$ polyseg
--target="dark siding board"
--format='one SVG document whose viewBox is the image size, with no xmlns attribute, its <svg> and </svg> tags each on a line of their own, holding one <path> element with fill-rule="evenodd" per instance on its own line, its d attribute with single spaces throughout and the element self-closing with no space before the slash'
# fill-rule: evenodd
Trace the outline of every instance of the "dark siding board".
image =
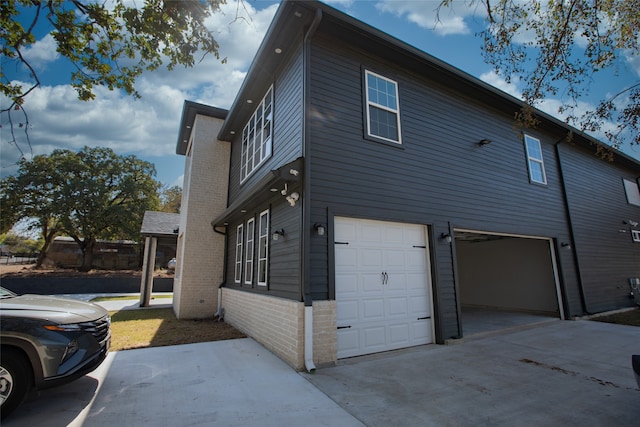
<svg viewBox="0 0 640 427">
<path fill-rule="evenodd" d="M 640 173 L 640 169 L 632 170 L 601 160 L 593 154 L 572 145 L 562 144 L 559 147 L 563 164 L 563 170 L 567 188 L 569 204 L 575 233 L 576 247 L 588 310 L 592 313 L 631 306 L 633 302 L 629 297 L 628 277 L 640 277 L 640 244 L 632 242 L 628 225 L 623 225 L 622 220 L 640 218 L 640 207 L 627 204 L 622 178 L 635 179 Z"/>
<path fill-rule="evenodd" d="M 456 227 L 490 231 L 568 239 L 569 233 L 553 143 L 563 137 L 538 131 L 530 133 L 541 140 L 548 186 L 530 184 L 522 136 L 513 130 L 512 116 L 497 113 L 489 107 L 450 88 L 436 85 L 426 77 L 410 74 L 395 65 L 321 35 L 314 38 L 312 53 L 312 109 L 319 114 L 311 125 L 312 216 L 322 218 L 328 211 L 349 213 L 354 216 L 435 224 L 434 233 L 444 232 L 449 221 Z M 362 71 L 364 66 L 398 81 L 403 144 L 396 146 L 373 142 L 363 137 Z M 442 248 L 433 248 L 438 265 L 437 278 L 442 323 L 440 329 L 446 338 L 458 334 L 451 254 Z M 318 257 L 318 263 L 312 263 L 311 281 L 318 293 L 327 284 L 326 245 L 312 244 L 312 258 Z M 571 265 L 563 266 L 570 308 L 579 307 L 575 271 Z M 492 139 L 492 144 L 481 148 L 474 144 L 483 138 Z"/>
<path fill-rule="evenodd" d="M 252 186 L 272 170 L 301 156 L 302 151 L 302 52 L 299 48 L 297 53 L 292 55 L 291 59 L 276 75 L 274 81 L 274 120 L 272 156 L 252 175 L 244 183 L 240 184 L 241 141 L 242 128 L 237 130 L 236 138 L 232 141 L 229 189 L 229 205 L 245 192 L 250 190 Z M 256 99 L 262 99 L 268 88 L 264 87 L 264 93 L 255 94 Z"/>
</svg>

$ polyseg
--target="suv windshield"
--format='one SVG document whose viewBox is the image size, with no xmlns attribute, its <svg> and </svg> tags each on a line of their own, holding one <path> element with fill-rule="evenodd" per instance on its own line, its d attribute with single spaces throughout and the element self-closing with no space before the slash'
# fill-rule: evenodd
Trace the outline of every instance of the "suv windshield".
<svg viewBox="0 0 640 427">
<path fill-rule="evenodd" d="M 4 288 L 0 287 L 0 299 L 3 299 L 13 297 L 17 295 L 14 293 Z"/>
</svg>

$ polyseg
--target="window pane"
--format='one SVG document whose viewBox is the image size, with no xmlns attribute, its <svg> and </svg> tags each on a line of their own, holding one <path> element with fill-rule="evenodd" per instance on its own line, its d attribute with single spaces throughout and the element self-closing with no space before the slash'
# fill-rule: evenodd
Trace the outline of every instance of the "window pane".
<svg viewBox="0 0 640 427">
<path fill-rule="evenodd" d="M 544 183 L 545 181 L 544 175 L 543 168 L 541 163 L 531 161 L 530 164 L 530 169 L 531 177 L 532 181 L 540 183 Z"/>
<path fill-rule="evenodd" d="M 370 109 L 370 134 L 396 141 L 398 140 L 397 118 L 395 114 L 372 106 Z"/>
</svg>

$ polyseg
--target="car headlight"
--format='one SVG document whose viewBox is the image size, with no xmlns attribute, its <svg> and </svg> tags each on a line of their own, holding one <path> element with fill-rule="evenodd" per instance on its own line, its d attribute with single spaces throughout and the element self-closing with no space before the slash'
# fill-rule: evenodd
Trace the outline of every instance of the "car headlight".
<svg viewBox="0 0 640 427">
<path fill-rule="evenodd" d="M 61 324 L 59 325 L 45 325 L 44 328 L 51 331 L 63 331 L 67 332 L 72 331 L 78 331 L 82 330 L 81 326 L 77 324 Z"/>
</svg>

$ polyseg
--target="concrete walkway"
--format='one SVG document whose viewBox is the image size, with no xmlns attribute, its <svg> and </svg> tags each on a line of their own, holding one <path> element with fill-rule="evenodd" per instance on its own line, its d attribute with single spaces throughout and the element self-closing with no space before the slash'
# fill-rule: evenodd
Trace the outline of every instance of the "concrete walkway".
<svg viewBox="0 0 640 427">
<path fill-rule="evenodd" d="M 338 366 L 318 369 L 314 374 L 298 373 L 251 338 L 234 340 L 113 352 L 98 370 L 68 385 L 44 391 L 30 399 L 1 425 L 6 426 L 48 427 L 53 426 L 304 426 L 551 426 L 637 426 L 640 419 L 640 394 L 631 367 L 631 354 L 640 354 L 640 328 L 589 321 L 563 321 L 559 320 L 446 346 L 432 345 L 338 361 Z M 119 301 L 121 308 L 135 307 L 136 302 Z"/>
</svg>

